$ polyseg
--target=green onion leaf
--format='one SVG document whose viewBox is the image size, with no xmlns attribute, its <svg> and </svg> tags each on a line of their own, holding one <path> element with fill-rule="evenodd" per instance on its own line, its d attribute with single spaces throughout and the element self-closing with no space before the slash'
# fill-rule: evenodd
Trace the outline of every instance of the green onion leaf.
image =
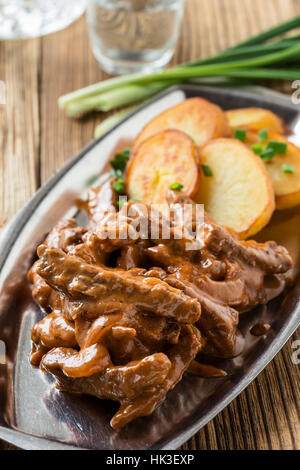
<svg viewBox="0 0 300 470">
<path fill-rule="evenodd" d="M 282 167 L 282 171 L 286 174 L 294 174 L 294 167 L 291 165 L 287 164 L 283 164 Z"/>
<path fill-rule="evenodd" d="M 261 144 L 256 144 L 252 146 L 252 149 L 255 154 L 260 156 L 263 152 L 264 150 L 264 146 Z"/>
<path fill-rule="evenodd" d="M 125 155 L 129 160 L 130 154 L 130 149 L 129 148 L 125 148 L 123 151 L 123 155 Z"/>
<path fill-rule="evenodd" d="M 123 149 L 125 150 L 121 153 L 116 154 L 114 160 L 113 159 L 110 163 L 114 170 L 119 170 L 122 172 L 124 172 L 127 163 L 129 159 L 130 153 L 130 149 Z"/>
<path fill-rule="evenodd" d="M 268 139 L 269 133 L 268 129 L 264 129 L 260 131 L 259 132 L 259 136 L 260 140 L 262 143 L 267 141 Z"/>
<path fill-rule="evenodd" d="M 269 142 L 267 146 L 268 150 L 270 148 L 274 150 L 275 154 L 285 155 L 287 151 L 287 143 L 275 141 L 269 141 Z"/>
<path fill-rule="evenodd" d="M 234 138 L 239 140 L 243 142 L 247 141 L 246 140 L 246 136 L 247 132 L 246 129 L 236 129 L 234 133 Z"/>
<path fill-rule="evenodd" d="M 239 43 L 234 47 L 237 48 L 251 45 L 260 44 L 266 41 L 284 33 L 299 27 L 300 23 L 300 15 L 293 17 L 285 22 L 284 22 L 258 34 L 242 42 Z"/>
<path fill-rule="evenodd" d="M 116 192 L 120 194 L 124 194 L 125 192 L 125 183 L 123 179 L 118 179 L 117 181 L 113 183 L 113 188 Z"/>
<path fill-rule="evenodd" d="M 213 172 L 211 168 L 208 164 L 203 164 L 201 165 L 204 175 L 207 177 L 211 177 L 213 176 Z"/>
<path fill-rule="evenodd" d="M 171 190 L 180 191 L 183 189 L 184 185 L 180 184 L 182 183 L 175 182 L 171 184 L 170 187 Z"/>
<path fill-rule="evenodd" d="M 264 162 L 268 162 L 272 160 L 274 158 L 275 154 L 274 150 L 271 148 L 264 150 L 260 156 L 261 156 L 261 158 Z"/>
</svg>

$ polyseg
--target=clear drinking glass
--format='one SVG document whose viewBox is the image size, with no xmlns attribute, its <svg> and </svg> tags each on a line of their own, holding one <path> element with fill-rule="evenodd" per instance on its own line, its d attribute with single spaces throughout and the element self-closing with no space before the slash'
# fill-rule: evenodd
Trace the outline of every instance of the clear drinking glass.
<svg viewBox="0 0 300 470">
<path fill-rule="evenodd" d="M 88 0 L 0 0 L 0 39 L 15 39 L 35 37 L 54 32 L 64 28 L 77 19 L 84 11 Z"/>
<path fill-rule="evenodd" d="M 121 74 L 141 71 L 145 72 L 164 67 L 172 57 L 180 28 L 184 4 L 184 0 L 89 0 L 87 12 L 87 19 L 92 46 L 95 57 L 105 71 L 114 74 Z"/>
</svg>

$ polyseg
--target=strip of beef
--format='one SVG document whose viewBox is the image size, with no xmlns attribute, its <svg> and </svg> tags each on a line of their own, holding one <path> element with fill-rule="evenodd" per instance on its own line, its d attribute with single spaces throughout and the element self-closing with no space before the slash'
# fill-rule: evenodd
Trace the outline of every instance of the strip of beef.
<svg viewBox="0 0 300 470">
<path fill-rule="evenodd" d="M 156 278 L 137 275 L 129 271 L 105 268 L 86 264 L 76 257 L 65 254 L 62 250 L 40 246 L 38 252 L 40 259 L 37 270 L 40 276 L 60 293 L 74 301 L 83 300 L 87 298 L 95 298 L 100 302 L 129 302 L 146 311 L 162 316 L 173 318 L 180 322 L 187 323 L 194 323 L 199 319 L 201 310 L 198 301 L 184 294 L 179 290 L 171 287 L 167 283 Z"/>
<path fill-rule="evenodd" d="M 101 244 L 97 236 L 92 232 L 88 231 L 82 238 L 82 243 L 73 246 L 69 249 L 67 253 L 71 255 L 76 256 L 84 261 L 89 264 L 92 264 L 100 266 L 105 265 L 108 261 L 108 255 L 102 249 Z"/>
<path fill-rule="evenodd" d="M 61 221 L 50 231 L 43 244 L 50 248 L 58 248 L 67 253 L 71 249 L 79 244 L 82 244 L 83 236 L 88 232 L 85 228 L 78 226 L 74 219 L 67 219 Z M 58 295 L 37 272 L 37 263 L 34 263 L 28 274 L 28 279 L 33 285 L 32 294 L 37 303 L 47 310 L 48 308 L 52 309 L 56 308 L 57 299 Z"/>
<path fill-rule="evenodd" d="M 77 346 L 77 341 L 76 341 L 74 324 L 66 320 L 65 316 L 58 312 L 58 313 L 54 311 L 45 317 L 32 328 L 31 337 L 33 342 L 37 344 L 39 343 L 49 349 L 60 346 L 73 348 Z"/>
<path fill-rule="evenodd" d="M 66 309 L 63 305 L 60 311 L 54 311 L 38 323 L 32 328 L 31 337 L 34 345 L 31 360 L 35 365 L 42 358 L 38 355 L 41 350 L 44 354 L 54 347 L 77 348 L 75 349 L 87 348 L 100 342 L 108 349 L 115 365 L 122 365 L 132 361 L 140 359 L 157 351 L 163 351 L 171 344 L 178 344 L 181 327 L 178 323 L 166 318 L 139 312 L 134 305 L 123 305 L 122 309 L 114 312 L 101 315 L 93 320 L 80 316 L 74 321 L 68 320 L 67 316 L 62 314 Z"/>
<path fill-rule="evenodd" d="M 199 329 L 207 340 L 204 348 L 202 352 L 215 357 L 226 358 L 236 356 L 240 351 L 239 333 L 237 328 L 239 317 L 238 312 L 229 306 L 218 301 L 201 291 L 191 283 L 185 280 L 180 280 L 171 276 L 167 278 L 170 284 L 182 289 L 199 300 L 201 304 L 201 316 L 197 323 Z"/>
<path fill-rule="evenodd" d="M 82 340 L 78 337 L 78 342 L 82 348 L 98 342 L 104 342 L 110 352 L 114 364 L 121 365 L 131 361 L 139 359 L 145 356 L 156 352 L 165 350 L 170 344 L 177 344 L 181 329 L 181 326 L 174 322 L 162 317 L 152 316 L 148 314 L 140 312 L 130 306 L 119 312 L 100 316 L 96 319 L 85 326 L 85 332 Z M 76 332 L 82 330 L 82 319 L 80 318 L 75 321 L 76 326 L 81 323 L 80 327 Z"/>
<path fill-rule="evenodd" d="M 45 310 L 52 310 L 55 306 L 58 298 L 58 294 L 56 292 L 37 272 L 38 264 L 35 262 L 28 273 L 28 278 L 29 282 L 33 285 L 32 290 L 32 296 L 39 305 Z"/>
<path fill-rule="evenodd" d="M 87 230 L 86 228 L 77 225 L 75 219 L 67 219 L 65 220 L 61 220 L 49 233 L 44 242 L 47 247 L 58 248 L 66 252 L 75 245 L 82 243 L 82 239 Z"/>
<path fill-rule="evenodd" d="M 239 260 L 249 266 L 255 266 L 262 270 L 266 274 L 274 274 L 285 273 L 292 268 L 293 262 L 287 250 L 283 247 L 277 245 L 273 240 L 263 244 L 252 241 L 241 241 L 237 239 L 236 235 L 221 227 L 211 223 L 206 225 L 205 230 L 205 237 L 204 244 L 207 249 L 218 256 L 226 256 L 226 258 Z"/>
<path fill-rule="evenodd" d="M 93 360 L 89 365 L 89 361 L 83 358 L 82 365 L 82 372 L 83 376 L 75 378 L 69 375 L 70 368 L 73 358 L 78 366 L 78 353 L 73 350 L 61 348 L 54 349 L 44 356 L 41 365 L 43 369 L 55 375 L 57 379 L 57 387 L 62 390 L 74 393 L 83 393 L 93 395 L 99 398 L 111 399 L 120 403 L 120 408 L 111 421 L 112 427 L 116 429 L 120 428 L 139 416 L 146 416 L 152 413 L 157 406 L 163 401 L 168 391 L 172 389 L 180 379 L 201 347 L 201 340 L 197 331 L 192 326 L 184 326 L 178 344 L 170 347 L 165 353 L 158 353 L 145 357 L 138 361 L 130 362 L 124 366 L 107 366 L 105 371 L 91 374 L 88 365 L 94 366 Z"/>
<path fill-rule="evenodd" d="M 79 351 L 71 348 L 58 347 L 53 349 L 47 354 L 43 358 L 41 363 L 42 369 L 49 370 L 54 369 L 60 369 L 68 377 L 77 378 L 93 376 L 95 374 L 104 373 L 108 367 L 113 366 L 107 348 L 101 343 L 97 343 L 85 348 L 83 348 Z"/>
</svg>

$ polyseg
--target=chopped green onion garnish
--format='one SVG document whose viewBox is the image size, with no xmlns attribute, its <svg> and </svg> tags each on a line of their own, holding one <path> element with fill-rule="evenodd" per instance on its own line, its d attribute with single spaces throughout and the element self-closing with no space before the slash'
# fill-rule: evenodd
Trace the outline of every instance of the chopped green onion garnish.
<svg viewBox="0 0 300 470">
<path fill-rule="evenodd" d="M 268 139 L 269 133 L 268 129 L 264 129 L 260 131 L 259 132 L 259 136 L 260 140 L 262 143 L 267 141 Z"/>
<path fill-rule="evenodd" d="M 282 171 L 286 174 L 294 174 L 294 167 L 291 165 L 287 164 L 283 164 L 282 167 Z"/>
<path fill-rule="evenodd" d="M 257 155 L 261 155 L 262 154 L 264 150 L 264 146 L 261 144 L 256 144 L 252 146 L 252 148 L 253 152 Z"/>
<path fill-rule="evenodd" d="M 122 179 L 123 175 L 123 172 L 121 170 L 117 169 L 118 170 L 111 170 L 110 175 L 110 177 L 114 177 L 120 179 Z"/>
<path fill-rule="evenodd" d="M 171 184 L 170 187 L 171 190 L 181 191 L 183 189 L 184 185 L 180 184 L 182 183 L 175 182 Z"/>
<path fill-rule="evenodd" d="M 275 141 L 269 141 L 269 142 L 267 146 L 268 150 L 270 148 L 274 150 L 275 154 L 285 155 L 287 151 L 287 143 Z"/>
<path fill-rule="evenodd" d="M 125 192 L 125 187 L 124 180 L 122 179 L 118 179 L 117 181 L 113 183 L 113 188 L 116 192 L 120 194 L 124 194 Z"/>
<path fill-rule="evenodd" d="M 234 133 L 234 137 L 239 140 L 243 142 L 247 141 L 246 140 L 246 136 L 247 132 L 246 129 L 236 129 Z"/>
<path fill-rule="evenodd" d="M 201 165 L 204 175 L 207 177 L 211 177 L 213 176 L 213 172 L 211 168 L 208 164 L 203 164 Z"/>
<path fill-rule="evenodd" d="M 126 198 L 120 198 L 116 203 L 117 208 L 120 210 L 121 210 L 125 202 L 126 202 Z"/>
<path fill-rule="evenodd" d="M 122 173 L 125 170 L 127 162 L 129 159 L 130 153 L 130 149 L 123 149 L 125 150 L 121 153 L 116 154 L 114 160 L 113 159 L 110 163 L 112 167 L 116 170 L 120 170 Z"/>
<path fill-rule="evenodd" d="M 275 154 L 274 150 L 270 148 L 271 149 L 268 149 L 264 150 L 260 156 L 261 158 L 264 162 L 268 162 L 272 160 L 274 158 Z"/>
</svg>

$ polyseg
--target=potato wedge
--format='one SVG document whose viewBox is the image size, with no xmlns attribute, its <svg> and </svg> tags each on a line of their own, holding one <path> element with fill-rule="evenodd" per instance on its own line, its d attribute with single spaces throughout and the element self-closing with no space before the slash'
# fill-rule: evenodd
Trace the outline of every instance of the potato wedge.
<svg viewBox="0 0 300 470">
<path fill-rule="evenodd" d="M 288 133 L 287 127 L 282 119 L 272 112 L 268 110 L 260 108 L 241 108 L 239 109 L 231 110 L 226 112 L 230 127 L 233 131 L 238 128 L 259 130 L 266 129 L 273 131 L 280 134 L 284 134 Z"/>
<path fill-rule="evenodd" d="M 246 145 L 235 139 L 227 139 L 221 138 L 207 143 L 200 151 L 200 162 L 209 166 L 212 171 L 212 176 L 203 176 L 196 198 L 196 202 L 203 203 L 207 212 L 218 224 L 229 227 L 239 234 L 241 238 L 245 239 L 257 233 L 269 222 L 275 207 L 274 193 L 271 180 L 260 158 L 255 155 Z"/>
<path fill-rule="evenodd" d="M 281 135 L 269 131 L 268 140 L 263 144 L 267 146 L 269 141 L 275 141 L 287 143 L 287 151 L 285 155 L 276 154 L 271 161 L 264 164 L 268 172 L 271 176 L 275 193 L 276 205 L 276 209 L 280 210 L 290 208 L 300 204 L 300 149 Z M 257 132 L 251 131 L 247 131 L 246 143 L 250 148 L 254 145 L 259 143 L 259 137 Z M 284 173 L 283 168 L 284 164 L 290 165 L 293 169 L 293 174 Z"/>
<path fill-rule="evenodd" d="M 195 144 L 191 138 L 181 131 L 173 130 L 165 130 L 149 138 L 140 145 L 132 155 L 127 166 L 125 178 L 127 193 L 130 199 L 140 201 L 146 204 L 161 204 L 164 213 L 163 207 L 166 207 L 166 196 L 169 189 L 170 185 L 176 182 L 183 185 L 183 191 L 192 198 L 197 191 L 200 177 L 198 152 Z"/>
<path fill-rule="evenodd" d="M 210 140 L 219 137 L 224 137 L 231 136 L 231 131 L 225 113 L 216 105 L 199 97 L 188 99 L 181 103 L 170 108 L 157 116 L 148 123 L 137 137 L 133 146 L 133 151 L 145 140 L 149 137 L 161 131 L 168 129 L 174 129 L 183 131 L 191 137 L 199 147 Z"/>
</svg>

